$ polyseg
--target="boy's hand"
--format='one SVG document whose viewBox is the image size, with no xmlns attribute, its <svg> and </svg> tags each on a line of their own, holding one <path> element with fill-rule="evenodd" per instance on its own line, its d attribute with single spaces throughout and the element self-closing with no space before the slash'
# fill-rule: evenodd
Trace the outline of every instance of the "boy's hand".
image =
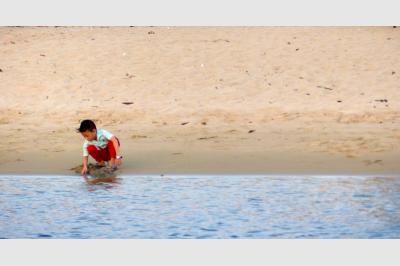
<svg viewBox="0 0 400 266">
<path fill-rule="evenodd" d="M 88 169 L 87 170 L 87 166 L 83 166 L 81 173 L 82 175 L 86 174 Z"/>
</svg>

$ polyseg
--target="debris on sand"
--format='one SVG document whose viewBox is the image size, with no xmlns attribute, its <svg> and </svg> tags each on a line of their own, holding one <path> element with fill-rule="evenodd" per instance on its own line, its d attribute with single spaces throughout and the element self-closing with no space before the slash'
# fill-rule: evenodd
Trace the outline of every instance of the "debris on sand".
<svg viewBox="0 0 400 266">
<path fill-rule="evenodd" d="M 318 88 L 322 88 L 328 90 L 332 90 L 334 89 L 324 86 L 317 86 Z"/>
<path fill-rule="evenodd" d="M 252 133 L 256 131 L 254 130 L 249 130 L 248 133 Z"/>
<path fill-rule="evenodd" d="M 386 99 L 377 99 L 374 101 L 379 102 L 383 102 L 387 103 L 389 101 Z"/>
<path fill-rule="evenodd" d="M 114 182 L 116 179 L 116 169 L 112 169 L 108 168 L 105 166 L 101 166 L 90 163 L 88 165 L 88 169 L 87 174 L 91 176 L 93 178 L 85 178 L 87 182 L 92 184 L 100 182 Z M 79 165 L 70 169 L 76 173 L 81 174 L 82 169 L 83 165 Z"/>
<path fill-rule="evenodd" d="M 122 102 L 122 104 L 129 105 L 133 104 L 133 102 Z"/>
<path fill-rule="evenodd" d="M 204 140 L 208 139 L 217 138 L 217 136 L 212 136 L 208 137 L 203 137 L 197 139 L 199 140 Z"/>
<path fill-rule="evenodd" d="M 218 42 L 228 42 L 229 44 L 230 41 L 226 39 L 215 39 L 217 40 L 213 40 L 211 41 L 215 43 Z"/>
</svg>

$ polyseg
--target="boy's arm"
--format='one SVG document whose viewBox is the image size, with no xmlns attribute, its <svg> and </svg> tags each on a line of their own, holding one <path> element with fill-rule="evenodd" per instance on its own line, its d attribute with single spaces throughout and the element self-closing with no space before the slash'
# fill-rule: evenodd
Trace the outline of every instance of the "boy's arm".
<svg viewBox="0 0 400 266">
<path fill-rule="evenodd" d="M 83 156 L 83 167 L 86 167 L 87 169 L 88 160 L 88 156 Z"/>
<path fill-rule="evenodd" d="M 118 141 L 114 135 L 108 131 L 104 129 L 101 129 L 104 136 L 109 140 L 113 142 L 114 149 L 115 149 L 117 157 L 119 154 L 119 148 Z"/>
<path fill-rule="evenodd" d="M 83 156 L 83 166 L 81 172 L 82 176 L 83 174 L 85 178 L 85 175 L 88 169 L 87 168 L 88 160 L 88 156 Z"/>
<path fill-rule="evenodd" d="M 81 173 L 83 175 L 87 172 L 88 158 L 89 154 L 87 148 L 87 146 L 88 144 L 86 140 L 83 144 L 83 165 Z"/>
<path fill-rule="evenodd" d="M 113 142 L 113 145 L 116 152 L 116 156 L 120 155 L 119 154 L 119 148 L 118 141 L 115 136 L 112 136 L 110 140 Z"/>
</svg>

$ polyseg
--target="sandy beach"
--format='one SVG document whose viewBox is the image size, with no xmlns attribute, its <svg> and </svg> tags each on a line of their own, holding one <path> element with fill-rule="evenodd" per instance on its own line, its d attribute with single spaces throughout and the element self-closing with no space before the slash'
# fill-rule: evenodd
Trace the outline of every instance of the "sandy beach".
<svg viewBox="0 0 400 266">
<path fill-rule="evenodd" d="M 75 131 L 82 119 L 94 119 L 98 127 L 107 129 L 121 140 L 121 153 L 124 157 L 122 169 L 123 173 L 144 174 L 249 174 L 254 173 L 309 174 L 400 174 L 400 27 L 386 27 L 0 27 L 0 174 L 14 173 L 25 174 L 75 174 L 69 169 L 81 163 L 83 137 Z"/>
</svg>

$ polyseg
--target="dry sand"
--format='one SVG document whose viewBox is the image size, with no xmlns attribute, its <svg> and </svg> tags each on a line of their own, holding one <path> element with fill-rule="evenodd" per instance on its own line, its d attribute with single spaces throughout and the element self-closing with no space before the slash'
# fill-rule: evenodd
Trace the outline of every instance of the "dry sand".
<svg viewBox="0 0 400 266">
<path fill-rule="evenodd" d="M 122 27 L 0 27 L 0 173 L 31 173 L 74 174 L 69 169 L 81 162 L 83 138 L 75 130 L 82 119 L 93 118 L 99 127 L 109 130 L 120 138 L 124 157 L 123 172 L 136 174 L 223 173 L 249 173 L 396 174 L 400 172 L 400 28 L 391 27 Z"/>
</svg>

